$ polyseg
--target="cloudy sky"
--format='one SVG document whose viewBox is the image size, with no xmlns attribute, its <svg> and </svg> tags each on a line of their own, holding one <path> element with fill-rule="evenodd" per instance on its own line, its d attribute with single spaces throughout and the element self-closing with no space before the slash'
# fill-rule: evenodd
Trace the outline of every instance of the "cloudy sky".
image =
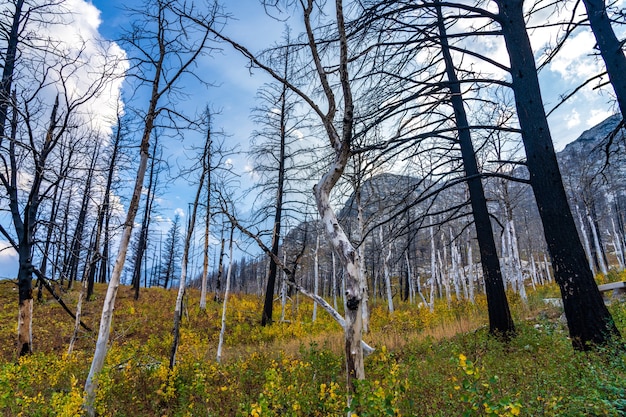
<svg viewBox="0 0 626 417">
<path fill-rule="evenodd" d="M 256 105 L 255 96 L 257 88 L 269 79 L 259 70 L 250 72 L 246 66 L 247 61 L 224 45 L 223 51 L 208 59 L 203 59 L 199 71 L 204 74 L 204 78 L 217 86 L 199 92 L 199 108 L 207 104 L 220 111 L 214 123 L 236 142 L 246 144 L 253 129 L 249 111 Z M 127 27 L 129 18 L 122 8 L 142 4 L 135 0 L 66 0 L 65 6 L 73 12 L 72 22 L 49 35 L 70 42 L 74 39 L 102 39 L 110 41 L 111 53 L 123 56 L 123 51 L 113 42 L 118 36 L 122 28 Z M 541 73 L 541 80 L 547 108 L 557 102 L 559 96 L 574 88 L 579 80 L 598 72 L 598 63 L 590 57 L 594 43 L 592 35 L 587 32 L 579 32 L 571 39 L 555 61 Z M 609 92 L 600 93 L 589 88 L 583 91 L 567 104 L 550 116 L 551 128 L 557 151 L 576 138 L 585 130 L 598 123 L 614 112 Z M 232 16 L 225 30 L 228 35 L 254 51 L 261 50 L 279 39 L 284 29 L 284 24 L 267 17 L 258 0 L 224 0 L 225 10 Z M 184 214 L 190 198 L 188 193 L 177 193 L 178 187 L 160 202 L 164 218 L 172 218 L 176 212 Z M 121 84 L 111 85 L 108 103 L 98 102 L 91 107 L 103 110 L 97 119 L 104 130 L 111 128 L 106 122 L 115 113 L 114 96 Z M 15 255 L 9 251 L 0 251 L 0 277 L 13 275 L 12 271 L 16 270 Z M 531 35 L 535 50 L 543 48 L 553 35 L 536 29 Z M 503 44 L 490 45 L 495 59 L 507 60 Z M 247 162 L 241 157 L 237 162 L 243 172 Z M 0 250 L 7 242 L 0 241 Z"/>
</svg>

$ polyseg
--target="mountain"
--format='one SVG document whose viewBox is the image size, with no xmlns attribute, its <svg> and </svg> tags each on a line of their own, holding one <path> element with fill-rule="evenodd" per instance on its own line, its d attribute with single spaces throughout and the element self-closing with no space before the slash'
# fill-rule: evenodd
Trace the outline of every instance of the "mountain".
<svg viewBox="0 0 626 417">
<path fill-rule="evenodd" d="M 617 129 L 621 126 L 622 119 L 619 113 L 609 117 L 597 125 L 585 131 L 574 141 L 568 144 L 558 155 L 561 160 L 568 160 L 580 155 L 596 156 L 600 156 L 603 151 L 606 144 L 611 136 L 615 136 L 618 141 L 624 139 L 624 129 Z"/>
<path fill-rule="evenodd" d="M 453 250 L 460 254 L 462 265 L 469 265 L 469 252 L 475 265 L 479 262 L 478 252 L 467 204 L 465 187 L 461 184 L 442 192 L 436 200 L 431 197 L 421 198 L 426 190 L 431 191 L 439 186 L 425 180 L 412 176 L 384 173 L 365 179 L 361 185 L 361 205 L 363 212 L 363 234 L 358 230 L 356 194 L 352 192 L 337 213 L 342 226 L 355 245 L 363 245 L 365 271 L 370 281 L 370 289 L 380 285 L 381 268 L 387 255 L 391 253 L 388 263 L 395 277 L 406 277 L 409 265 L 413 275 L 421 275 L 424 280 L 430 276 L 432 243 L 438 252 L 440 268 L 449 269 Z M 621 118 L 617 114 L 588 130 L 557 154 L 571 208 L 578 225 L 581 237 L 596 270 L 602 270 L 602 262 L 615 265 L 624 260 L 619 257 L 620 248 L 626 248 L 624 233 L 626 222 L 626 167 L 624 151 L 626 132 L 620 128 Z M 510 205 L 517 232 L 517 241 L 521 258 L 526 265 L 524 273 L 531 274 L 530 260 L 547 260 L 542 228 L 529 184 L 504 181 L 497 179 L 486 179 L 484 183 L 497 244 L 503 243 L 506 206 Z M 284 239 L 283 248 L 289 266 L 298 258 L 297 279 L 310 288 L 312 277 L 318 229 L 315 221 L 307 221 L 288 231 Z M 321 235 L 318 254 L 320 273 L 327 281 L 332 269 L 332 252 Z M 511 174 L 521 178 L 527 176 L 521 168 Z M 401 292 L 404 278 L 398 281 L 398 287 Z M 437 215 L 424 217 L 426 210 Z M 606 148 L 610 142 L 609 153 L 608 166 Z"/>
<path fill-rule="evenodd" d="M 584 133 L 576 140 L 565 147 L 558 155 L 562 175 L 573 213 L 578 222 L 579 232 L 596 269 L 600 271 L 604 269 L 603 264 L 620 264 L 624 261 L 620 252 L 626 245 L 624 234 L 626 222 L 626 165 L 624 147 L 626 143 L 626 132 L 623 127 L 621 115 L 613 115 Z"/>
</svg>

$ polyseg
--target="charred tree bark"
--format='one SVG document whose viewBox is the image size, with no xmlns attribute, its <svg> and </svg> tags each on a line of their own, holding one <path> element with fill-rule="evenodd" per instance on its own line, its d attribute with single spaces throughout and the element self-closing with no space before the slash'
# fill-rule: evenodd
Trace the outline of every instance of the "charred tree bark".
<svg viewBox="0 0 626 417">
<path fill-rule="evenodd" d="M 510 67 L 519 123 L 521 127 L 531 185 L 538 207 L 548 249 L 552 259 L 555 277 L 561 292 L 573 347 L 578 350 L 587 350 L 593 345 L 604 345 L 616 337 L 621 337 L 603 300 L 587 262 L 567 199 L 557 161 L 542 100 L 533 53 L 525 25 L 523 10 L 523 0 L 496 0 L 500 12 L 495 18 L 500 24 L 510 59 Z"/>
<path fill-rule="evenodd" d="M 271 246 L 272 254 L 278 255 L 280 241 L 284 191 L 286 163 L 287 109 L 287 94 L 288 90 L 287 86 L 283 83 L 280 99 L 280 122 L 279 137 L 278 174 L 276 194 L 276 208 L 274 216 L 274 225 L 272 235 L 272 242 Z M 277 266 L 272 257 L 270 257 L 264 303 L 261 324 L 264 326 L 272 323 L 274 293 L 277 273 Z M 283 70 L 286 78 L 288 73 L 289 55 L 289 49 L 288 47 L 284 60 L 284 65 Z"/>
<path fill-rule="evenodd" d="M 68 277 L 68 289 L 71 289 L 74 281 L 78 279 L 78 267 L 81 253 L 83 249 L 83 233 L 90 200 L 91 200 L 91 188 L 96 162 L 97 161 L 100 148 L 98 144 L 95 148 L 87 175 L 79 213 L 73 235 L 70 250 L 68 267 L 64 274 Z"/>
<path fill-rule="evenodd" d="M 617 101 L 623 118 L 626 119 L 626 76 L 626 57 L 623 51 L 623 42 L 619 41 L 611 25 L 611 22 L 606 9 L 606 2 L 603 0 L 583 0 L 587 13 L 590 25 L 594 35 L 612 85 L 617 98 Z"/>
<path fill-rule="evenodd" d="M 507 337 L 515 333 L 515 329 L 508 305 L 498 256 L 484 191 L 473 145 L 470 130 L 459 81 L 453 63 L 440 4 L 436 1 L 441 46 L 451 93 L 450 99 L 454 112 L 458 133 L 458 138 L 467 182 L 479 249 L 481 264 L 483 270 L 491 334 Z"/>
<path fill-rule="evenodd" d="M 43 181 L 47 157 L 56 143 L 54 136 L 57 125 L 57 114 L 59 103 L 57 95 L 51 114 L 45 141 L 39 158 L 35 161 L 36 167 L 28 197 L 23 213 L 21 214 L 18 205 L 18 197 L 17 172 L 14 159 L 15 151 L 10 152 L 12 158 L 11 165 L 15 168 L 11 174 L 11 184 L 8 188 L 10 192 L 9 199 L 9 204 L 13 221 L 18 237 L 18 260 L 19 264 L 18 275 L 18 352 L 21 356 L 32 352 L 32 311 L 33 307 L 32 278 L 33 271 L 32 256 L 34 243 L 33 238 L 37 214 L 41 200 L 40 195 L 40 189 Z M 12 123 L 12 138 L 16 135 L 17 116 L 14 112 Z M 10 146 L 15 147 L 15 141 L 12 141 Z"/>
<path fill-rule="evenodd" d="M 223 261 L 225 245 L 225 240 L 223 237 L 223 229 L 222 234 L 220 254 L 219 259 L 218 270 L 216 278 L 215 288 L 214 301 L 218 303 L 221 299 L 221 282 L 223 274 Z"/>
<path fill-rule="evenodd" d="M 56 185 L 51 204 L 50 213 L 48 220 L 47 230 L 44 245 L 44 249 L 42 255 L 42 261 L 40 266 L 40 270 L 45 277 L 47 273 L 47 266 L 49 259 L 51 256 L 51 245 L 53 238 L 53 234 L 56 227 L 58 208 L 63 197 L 65 188 L 65 184 L 68 172 L 72 163 L 72 159 L 74 148 L 70 148 L 69 153 L 67 156 L 67 161 L 62 160 L 60 165 L 64 167 L 61 175 L 62 179 L 59 184 Z M 43 282 L 38 279 L 38 292 L 37 297 L 38 301 L 42 301 L 43 295 Z M 65 154 L 61 158 L 65 158 Z"/>
<path fill-rule="evenodd" d="M 201 285 L 200 308 L 204 310 L 206 307 L 206 299 L 208 279 L 209 247 L 210 232 L 211 212 L 211 188 L 212 184 L 211 179 L 212 173 L 211 160 L 213 151 L 212 150 L 211 128 L 212 128 L 211 114 L 207 109 L 207 124 L 208 128 L 207 141 L 205 144 L 205 154 L 203 160 L 203 168 L 207 173 L 205 215 L 203 252 L 203 269 Z"/>
<path fill-rule="evenodd" d="M 121 119 L 118 114 L 116 135 L 113 143 L 113 147 L 107 172 L 107 180 L 103 196 L 103 201 L 98 210 L 97 226 L 96 238 L 91 252 L 97 257 L 96 262 L 100 262 L 100 270 L 102 275 L 106 277 L 106 266 L 108 262 L 108 236 L 109 214 L 110 194 L 112 186 L 115 166 L 119 152 L 122 135 L 121 128 Z M 88 302 L 93 296 L 96 271 L 95 263 L 89 271 L 86 298 Z M 103 227 L 105 227 L 104 234 L 104 246 L 102 251 L 100 251 L 100 244 L 103 231 Z"/>
<path fill-rule="evenodd" d="M 5 137 L 5 129 L 8 115 L 8 111 L 11 101 L 11 92 L 17 54 L 17 48 L 19 41 L 19 29 L 22 16 L 23 0 L 18 0 L 15 4 L 15 9 L 13 13 L 13 17 L 8 39 L 6 53 L 3 64 L 2 78 L 0 82 L 0 145 Z"/>
<path fill-rule="evenodd" d="M 170 361 L 169 366 L 172 371 L 176 361 L 176 356 L 180 339 L 180 327 L 182 319 L 184 296 L 186 291 L 189 254 L 192 242 L 193 233 L 195 228 L 196 217 L 200 198 L 204 185 L 205 177 L 211 173 L 204 169 L 202 169 L 198 183 L 196 194 L 193 202 L 192 209 L 189 219 L 184 245 L 179 286 L 174 314 L 173 337 L 173 341 L 170 354 Z M 210 129 L 208 135 L 205 145 L 202 160 L 204 161 L 209 152 L 210 142 Z M 231 260 L 232 258 L 232 228 L 231 230 Z"/>
<path fill-rule="evenodd" d="M 141 279 L 142 264 L 147 247 L 148 236 L 150 225 L 150 221 L 156 186 L 157 182 L 155 178 L 156 150 L 151 161 L 146 200 L 142 221 L 139 238 L 137 245 L 134 262 L 132 281 L 132 285 L 134 293 L 134 299 L 138 300 L 139 298 Z M 155 138 L 155 150 L 157 145 L 157 138 Z"/>
</svg>

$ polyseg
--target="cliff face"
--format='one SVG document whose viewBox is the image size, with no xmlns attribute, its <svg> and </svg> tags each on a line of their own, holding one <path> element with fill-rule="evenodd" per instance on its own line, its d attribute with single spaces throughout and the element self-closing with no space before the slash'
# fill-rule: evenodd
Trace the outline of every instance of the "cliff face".
<svg viewBox="0 0 626 417">
<path fill-rule="evenodd" d="M 570 203 L 579 209 L 592 216 L 593 220 L 599 223 L 608 222 L 614 217 L 613 221 L 623 219 L 623 209 L 626 205 L 626 169 L 624 147 L 626 132 L 621 126 L 621 115 L 614 115 L 585 132 L 576 140 L 565 147 L 558 155 L 563 178 L 570 197 Z M 605 224 L 598 232 L 602 233 L 609 225 Z"/>
<path fill-rule="evenodd" d="M 617 114 L 606 119 L 597 125 L 585 131 L 574 141 L 569 144 L 559 153 L 559 157 L 566 159 L 571 158 L 575 155 L 585 155 L 592 156 L 604 152 L 604 145 L 608 142 L 608 138 L 615 133 L 617 139 L 623 138 L 625 130 L 615 131 L 621 121 L 621 115 Z"/>
</svg>

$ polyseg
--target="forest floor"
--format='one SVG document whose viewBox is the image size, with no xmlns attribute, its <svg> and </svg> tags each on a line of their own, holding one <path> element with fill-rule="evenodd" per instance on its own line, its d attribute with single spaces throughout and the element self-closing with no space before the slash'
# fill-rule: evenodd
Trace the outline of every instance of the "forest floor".
<svg viewBox="0 0 626 417">
<path fill-rule="evenodd" d="M 260 327 L 261 297 L 233 295 L 229 298 L 225 342 L 221 363 L 215 362 L 223 304 L 209 300 L 205 311 L 199 308 L 199 291 L 188 290 L 177 365 L 172 371 L 168 366 L 176 291 L 157 288 L 143 289 L 137 302 L 128 286 L 119 289 L 106 364 L 98 379 L 97 413 L 106 416 L 343 416 L 350 408 L 357 416 L 626 416 L 626 353 L 612 346 L 589 352 L 574 352 L 559 308 L 542 301 L 559 296 L 557 286 L 549 285 L 529 291 L 526 303 L 517 294 L 507 293 L 518 334 L 506 343 L 488 335 L 485 298 L 477 295 L 476 302 L 439 300 L 433 310 L 395 299 L 395 313 L 389 313 L 384 299 L 372 300 L 370 331 L 363 339 L 377 350 L 365 360 L 366 380 L 358 383 L 351 405 L 347 407 L 342 329 L 320 308 L 313 323 L 311 301 L 296 295 L 287 305 L 284 322 L 275 322 L 272 326 Z M 73 353 L 66 353 L 75 322 L 48 293 L 41 302 L 35 303 L 33 325 L 34 354 L 18 359 L 16 355 L 17 288 L 12 281 L 0 281 L 0 416 L 80 416 L 84 382 L 90 366 L 106 286 L 96 285 L 95 299 L 83 304 L 83 320 L 93 331 L 81 329 Z M 615 301 L 609 307 L 619 330 L 626 336 L 626 303 Z M 79 289 L 58 291 L 71 309 L 75 308 Z M 624 280 L 626 274 L 613 273 L 602 281 Z M 274 312 L 276 319 L 281 316 L 281 306 L 277 301 Z"/>
</svg>

